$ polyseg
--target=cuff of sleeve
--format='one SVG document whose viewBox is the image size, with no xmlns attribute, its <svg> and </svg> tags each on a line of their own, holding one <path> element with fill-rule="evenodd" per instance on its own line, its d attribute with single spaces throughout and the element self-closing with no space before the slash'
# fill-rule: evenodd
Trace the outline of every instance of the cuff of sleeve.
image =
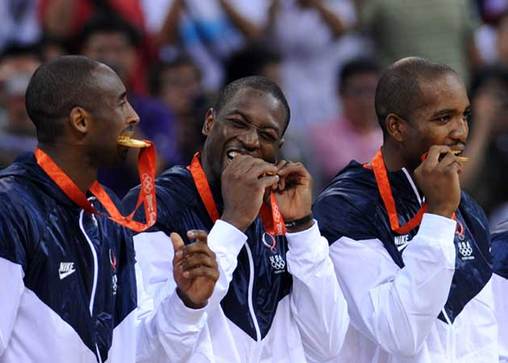
<svg viewBox="0 0 508 363">
<path fill-rule="evenodd" d="M 440 244 L 442 251 L 450 265 L 453 269 L 455 266 L 455 248 L 454 241 L 456 226 L 457 224 L 455 220 L 434 214 L 426 213 L 423 216 L 419 229 L 418 235 L 427 240 L 435 241 Z"/>
<path fill-rule="evenodd" d="M 247 240 L 247 236 L 241 231 L 232 225 L 222 220 L 218 219 L 209 233 L 208 238 L 208 244 L 211 250 L 217 253 L 221 251 L 224 251 L 232 255 L 236 258 L 241 249 Z"/>
<path fill-rule="evenodd" d="M 288 241 L 288 246 L 290 250 L 294 253 L 298 254 L 305 251 L 309 251 L 311 249 L 315 251 L 327 246 L 326 240 L 321 236 L 319 229 L 318 224 L 315 219 L 313 225 L 308 229 L 303 231 L 292 233 L 286 233 L 286 237 Z"/>
<path fill-rule="evenodd" d="M 184 325 L 193 325 L 191 326 L 200 325 L 201 321 L 205 319 L 206 310 L 207 306 L 199 309 L 193 309 L 186 306 L 180 298 L 176 292 L 176 289 L 164 302 L 165 306 L 169 307 L 167 317 L 173 324 Z"/>
</svg>

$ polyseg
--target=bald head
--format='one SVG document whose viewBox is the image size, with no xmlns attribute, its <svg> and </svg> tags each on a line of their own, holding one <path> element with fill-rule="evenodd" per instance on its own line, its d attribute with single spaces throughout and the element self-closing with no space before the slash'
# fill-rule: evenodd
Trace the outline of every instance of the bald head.
<svg viewBox="0 0 508 363">
<path fill-rule="evenodd" d="M 383 72 L 376 89 L 375 104 L 375 108 L 378 120 L 384 133 L 386 133 L 385 122 L 389 114 L 393 113 L 408 121 L 412 119 L 414 112 L 423 105 L 425 101 L 422 89 L 422 83 L 431 82 L 445 75 L 452 74 L 459 76 L 451 67 L 443 64 L 434 63 L 425 59 L 416 57 L 408 57 L 400 60 L 394 63 Z"/>
</svg>

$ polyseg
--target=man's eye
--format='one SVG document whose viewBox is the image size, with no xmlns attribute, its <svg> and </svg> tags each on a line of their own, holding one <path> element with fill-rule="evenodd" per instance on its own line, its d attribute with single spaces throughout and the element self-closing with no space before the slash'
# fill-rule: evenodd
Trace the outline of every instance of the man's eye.
<svg viewBox="0 0 508 363">
<path fill-rule="evenodd" d="M 269 132 L 261 132 L 260 135 L 263 139 L 269 142 L 273 142 L 277 141 L 277 137 L 273 134 Z"/>
<path fill-rule="evenodd" d="M 232 125 L 233 127 L 238 128 L 244 129 L 248 127 L 245 123 L 239 120 L 235 119 L 229 119 L 229 121 Z"/>
<path fill-rule="evenodd" d="M 445 115 L 438 117 L 436 120 L 439 122 L 444 124 L 449 122 L 451 120 L 451 116 L 449 115 Z"/>
</svg>

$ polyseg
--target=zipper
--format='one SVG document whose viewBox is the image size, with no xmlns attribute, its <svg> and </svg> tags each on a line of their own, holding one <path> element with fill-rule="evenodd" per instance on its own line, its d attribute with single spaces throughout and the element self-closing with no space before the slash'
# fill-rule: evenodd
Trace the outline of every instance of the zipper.
<svg viewBox="0 0 508 363">
<path fill-rule="evenodd" d="M 81 210 L 79 220 L 79 225 L 82 233 L 87 241 L 89 247 L 91 251 L 93 258 L 93 281 L 89 307 L 90 315 L 93 319 L 93 310 L 96 292 L 98 275 L 98 263 L 97 254 L 94 247 L 83 226 L 83 220 L 84 210 Z M 99 363 L 102 363 L 102 359 L 100 355 L 97 343 L 95 343 L 96 352 L 98 359 Z"/>
<path fill-rule="evenodd" d="M 249 265 L 249 273 L 248 296 L 248 305 L 251 318 L 254 324 L 255 329 L 256 333 L 256 341 L 261 341 L 261 335 L 258 322 L 254 311 L 252 295 L 253 295 L 254 273 L 254 265 L 253 260 L 252 253 L 249 246 L 246 241 L 245 245 L 248 257 Z"/>
</svg>

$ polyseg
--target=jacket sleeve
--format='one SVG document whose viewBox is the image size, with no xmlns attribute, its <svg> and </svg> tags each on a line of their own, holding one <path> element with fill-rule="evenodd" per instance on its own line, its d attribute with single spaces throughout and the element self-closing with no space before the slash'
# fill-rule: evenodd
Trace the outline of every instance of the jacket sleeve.
<svg viewBox="0 0 508 363">
<path fill-rule="evenodd" d="M 172 266 L 173 254 L 172 244 L 168 236 L 162 232 L 143 233 L 133 237 L 139 266 L 137 273 L 138 289 L 138 317 L 137 362 L 187 362 L 196 347 L 201 332 L 206 323 L 207 316 L 206 312 L 218 305 L 227 292 L 237 261 L 237 256 L 247 237 L 241 232 L 232 226 L 220 220 L 215 223 L 208 236 L 208 243 L 210 247 L 216 254 L 220 276 L 213 293 L 206 307 L 195 310 L 186 307 L 176 293 L 176 284 L 173 278 Z"/>
<path fill-rule="evenodd" d="M 499 359 L 500 363 L 508 363 L 508 221 L 504 221 L 493 228 L 492 236 L 491 249 L 493 272 L 492 278 L 494 297 L 494 306 L 496 317 L 498 323 L 499 343 Z"/>
<path fill-rule="evenodd" d="M 379 239 L 357 240 L 342 236 L 330 246 L 330 252 L 340 284 L 343 289 L 348 305 L 352 325 L 363 334 L 389 352 L 406 356 L 410 356 L 416 354 L 429 333 L 432 326 L 447 300 L 455 267 L 455 248 L 453 244 L 456 222 L 450 219 L 431 214 L 424 214 L 419 231 L 403 252 L 403 260 L 405 265 L 402 269 L 394 263 Z"/>
<path fill-rule="evenodd" d="M 338 356 L 349 324 L 346 302 L 339 286 L 329 254 L 328 242 L 320 233 L 317 222 L 308 230 L 296 233 L 286 233 L 289 250 L 287 254 L 288 271 L 293 276 L 293 287 L 290 299 L 292 313 L 299 328 L 307 359 L 311 362 L 326 362 Z"/>
<path fill-rule="evenodd" d="M 18 233 L 14 223 L 2 213 L 0 216 L 0 305 L 1 312 L 0 327 L 0 357 L 3 355 L 9 343 L 15 324 L 21 300 L 25 287 L 23 279 L 26 260 L 25 248 L 21 240 L 24 237 Z"/>
</svg>

